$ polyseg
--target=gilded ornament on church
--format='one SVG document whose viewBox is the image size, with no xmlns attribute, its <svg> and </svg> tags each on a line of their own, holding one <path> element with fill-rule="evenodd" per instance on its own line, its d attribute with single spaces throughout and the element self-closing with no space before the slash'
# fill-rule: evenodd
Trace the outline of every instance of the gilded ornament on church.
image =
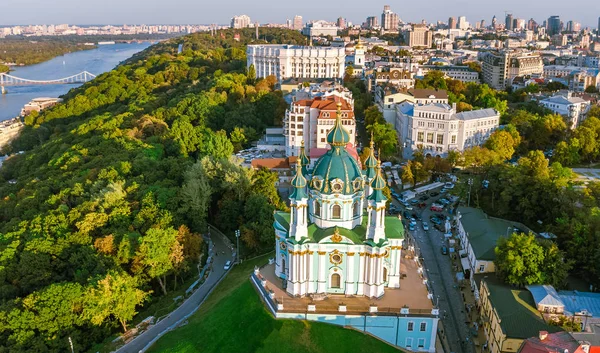
<svg viewBox="0 0 600 353">
<path fill-rule="evenodd" d="M 333 235 L 331 236 L 331 240 L 336 243 L 338 243 L 342 241 L 342 237 L 339 233 L 339 230 L 336 228 Z"/>
<path fill-rule="evenodd" d="M 318 253 L 317 251 L 318 255 L 325 255 L 326 253 L 326 251 L 318 251 Z"/>
<path fill-rule="evenodd" d="M 284 242 L 280 242 L 280 249 L 282 250 L 286 250 L 286 244 Z"/>
<path fill-rule="evenodd" d="M 330 255 L 330 262 L 335 265 L 338 265 L 342 263 L 343 258 L 341 253 L 336 249 Z"/>
</svg>

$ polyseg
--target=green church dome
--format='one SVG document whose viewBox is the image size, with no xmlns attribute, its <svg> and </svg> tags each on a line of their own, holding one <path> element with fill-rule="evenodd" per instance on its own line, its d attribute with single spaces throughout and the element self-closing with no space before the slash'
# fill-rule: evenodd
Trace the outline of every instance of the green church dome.
<svg viewBox="0 0 600 353">
<path fill-rule="evenodd" d="M 344 147 L 334 146 L 330 150 L 325 153 L 316 163 L 312 173 L 312 183 L 311 187 L 315 190 L 327 194 L 353 194 L 358 191 L 363 189 L 363 181 L 360 167 L 355 159 L 348 152 Z"/>
<path fill-rule="evenodd" d="M 327 136 L 327 142 L 332 146 L 346 146 L 350 141 L 350 136 L 347 130 L 342 126 L 341 120 L 342 110 L 341 112 L 342 103 L 338 101 L 337 105 L 336 120 L 335 126 L 330 131 Z"/>
</svg>

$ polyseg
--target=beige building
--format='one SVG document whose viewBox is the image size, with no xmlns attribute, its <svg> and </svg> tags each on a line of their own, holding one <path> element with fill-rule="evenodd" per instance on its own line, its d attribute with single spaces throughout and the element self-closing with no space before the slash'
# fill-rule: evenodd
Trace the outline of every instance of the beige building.
<svg viewBox="0 0 600 353">
<path fill-rule="evenodd" d="M 381 28 L 387 31 L 397 31 L 399 26 L 399 17 L 396 13 L 392 12 L 390 6 L 385 4 L 384 9 L 384 10 L 381 16 Z"/>
<path fill-rule="evenodd" d="M 511 85 L 514 78 L 520 76 L 535 76 L 543 74 L 544 68 L 542 59 L 539 55 L 531 53 L 503 51 L 501 52 L 487 52 L 482 54 L 482 67 L 483 81 L 491 87 L 495 89 L 502 90 Z"/>
<path fill-rule="evenodd" d="M 416 24 L 412 26 L 411 30 L 406 31 L 404 35 L 405 39 L 410 47 L 420 47 L 431 48 L 433 41 L 433 32 L 428 29 L 427 25 L 421 24 Z"/>
</svg>

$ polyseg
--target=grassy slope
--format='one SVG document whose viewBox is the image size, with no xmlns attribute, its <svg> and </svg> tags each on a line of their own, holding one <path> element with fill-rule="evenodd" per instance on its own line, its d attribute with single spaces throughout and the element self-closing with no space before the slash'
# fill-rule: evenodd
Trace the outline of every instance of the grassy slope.
<svg viewBox="0 0 600 353">
<path fill-rule="evenodd" d="M 234 352 L 238 353 L 249 352 L 271 352 L 276 353 L 291 352 L 398 352 L 398 350 L 376 339 L 358 332 L 327 324 L 295 320 L 275 320 L 264 306 L 248 278 L 255 265 L 264 263 L 267 257 L 262 257 L 235 268 L 206 301 L 203 306 L 189 321 L 187 325 L 168 334 L 158 341 L 149 352 Z"/>
</svg>

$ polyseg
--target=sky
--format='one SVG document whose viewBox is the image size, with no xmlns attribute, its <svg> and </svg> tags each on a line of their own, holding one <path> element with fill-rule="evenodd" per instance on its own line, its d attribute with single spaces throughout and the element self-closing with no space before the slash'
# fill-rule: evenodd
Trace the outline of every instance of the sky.
<svg viewBox="0 0 600 353">
<path fill-rule="evenodd" d="M 528 19 L 533 18 L 540 23 L 552 15 L 559 15 L 564 22 L 573 20 L 585 26 L 596 28 L 600 14 L 600 6 L 597 0 L 578 0 L 574 2 L 554 0 L 510 0 L 498 1 L 482 0 L 478 1 L 456 0 L 397 1 L 391 0 L 348 0 L 344 1 L 334 0 L 325 1 L 320 0 L 125 0 L 2 0 L 0 8 L 0 25 L 31 24 L 143 24 L 228 24 L 233 15 L 248 14 L 252 20 L 262 23 L 283 23 L 297 15 L 303 16 L 304 22 L 322 19 L 332 21 L 341 16 L 354 23 L 363 23 L 367 16 L 380 16 L 384 5 L 389 4 L 394 12 L 398 13 L 401 19 L 407 22 L 420 22 L 423 18 L 428 22 L 447 21 L 449 17 L 467 16 L 467 21 L 472 23 L 484 19 L 488 25 L 495 14 L 499 20 L 504 18 L 505 11 L 513 13 L 514 17 Z"/>
</svg>

